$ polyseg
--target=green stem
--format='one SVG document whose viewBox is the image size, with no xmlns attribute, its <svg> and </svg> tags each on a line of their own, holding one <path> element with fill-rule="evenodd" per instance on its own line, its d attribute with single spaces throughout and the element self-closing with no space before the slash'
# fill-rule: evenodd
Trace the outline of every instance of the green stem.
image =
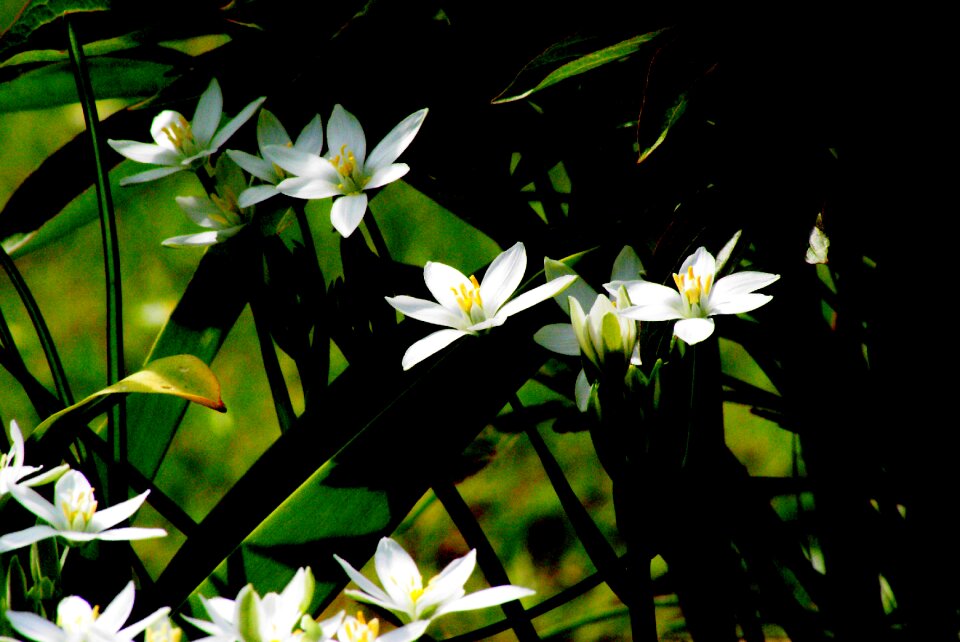
<svg viewBox="0 0 960 642">
<path fill-rule="evenodd" d="M 309 294 L 309 299 L 305 302 L 313 327 L 313 336 L 311 346 L 306 359 L 300 359 L 297 364 L 300 371 L 304 393 L 305 408 L 309 408 L 320 400 L 325 392 L 329 375 L 329 331 L 327 327 L 323 303 L 326 285 L 318 260 L 318 255 L 312 232 L 303 206 L 298 202 L 293 207 L 303 241 L 306 255 L 306 267 L 309 272 L 308 282 L 312 282 L 317 290 L 312 289 L 308 286 L 304 292 Z"/>
<path fill-rule="evenodd" d="M 0 246 L 0 263 L 14 287 L 30 318 L 47 361 L 55 385 L 57 396 L 64 407 L 72 405 L 74 401 L 63 366 L 54 342 L 36 301 L 14 263 L 4 249 Z M 12 342 L 8 348 L 13 349 Z"/>
<path fill-rule="evenodd" d="M 106 283 L 107 385 L 111 385 L 124 377 L 123 326 L 122 321 L 122 293 L 118 234 L 108 175 L 101 160 L 97 109 L 86 61 L 69 14 L 65 17 L 69 42 L 69 51 L 86 126 L 90 136 L 91 146 L 96 173 L 96 190 L 100 216 Z M 126 407 L 122 400 L 108 412 L 108 441 L 111 445 L 111 456 L 115 466 L 127 460 Z M 109 486 L 114 503 L 126 499 L 126 486 L 120 477 L 109 479 Z"/>
</svg>

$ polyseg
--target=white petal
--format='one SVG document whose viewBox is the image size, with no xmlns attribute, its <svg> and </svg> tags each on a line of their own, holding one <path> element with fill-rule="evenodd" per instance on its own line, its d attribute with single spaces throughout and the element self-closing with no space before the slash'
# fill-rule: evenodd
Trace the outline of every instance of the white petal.
<svg viewBox="0 0 960 642">
<path fill-rule="evenodd" d="M 416 621 L 382 635 L 376 636 L 376 642 L 411 642 L 423 636 L 430 623 L 429 619 L 428 620 Z"/>
<path fill-rule="evenodd" d="M 423 583 L 421 575 L 415 561 L 395 540 L 385 537 L 380 540 L 375 556 L 375 565 L 378 577 L 384 589 L 395 603 L 405 607 L 412 606 L 410 590 L 415 587 L 422 587 Z"/>
<path fill-rule="evenodd" d="M 225 221 L 224 212 L 208 197 L 179 196 L 174 199 L 178 205 L 187 215 L 193 222 L 202 227 L 213 229 L 221 229 L 229 225 Z"/>
<path fill-rule="evenodd" d="M 131 639 L 138 635 L 154 623 L 168 615 L 170 611 L 170 607 L 163 607 L 158 609 L 146 617 L 129 626 L 122 629 L 118 632 L 117 637 L 123 640 Z"/>
<path fill-rule="evenodd" d="M 692 266 L 695 274 L 705 277 L 707 274 L 716 274 L 716 263 L 715 259 L 711 253 L 701 246 L 692 255 L 688 256 L 677 273 L 684 273 L 688 271 L 688 268 Z"/>
<path fill-rule="evenodd" d="M 709 315 L 720 314 L 737 314 L 749 312 L 763 306 L 771 300 L 772 296 L 760 294 L 743 294 L 734 298 L 714 304 L 712 301 L 708 310 Z"/>
<path fill-rule="evenodd" d="M 335 199 L 331 211 L 331 222 L 335 229 L 345 238 L 350 236 L 357 228 L 367 209 L 368 198 L 365 193 L 348 195 Z"/>
<path fill-rule="evenodd" d="M 709 296 L 711 301 L 715 300 L 719 302 L 729 300 L 744 294 L 751 293 L 780 279 L 780 275 L 754 271 L 745 271 L 729 275 L 720 279 L 714 284 Z"/>
<path fill-rule="evenodd" d="M 12 626 L 22 635 L 37 642 L 65 642 L 68 638 L 67 633 L 51 622 L 33 613 L 27 612 L 7 611 L 6 616 Z"/>
<path fill-rule="evenodd" d="M 463 287 L 469 291 L 473 289 L 471 281 L 457 269 L 442 263 L 430 261 L 425 264 L 424 271 L 424 282 L 431 293 L 442 306 L 456 313 L 460 309 L 457 300 L 457 294 Z"/>
<path fill-rule="evenodd" d="M 156 180 L 180 171 L 188 169 L 186 166 L 176 166 L 172 167 L 165 167 L 151 170 L 122 178 L 119 182 L 120 186 L 124 186 L 152 181 Z"/>
<path fill-rule="evenodd" d="M 182 235 L 168 238 L 162 241 L 161 245 L 168 247 L 192 247 L 209 246 L 219 242 L 219 231 L 213 230 L 194 234 Z"/>
<path fill-rule="evenodd" d="M 296 198 L 307 199 L 322 199 L 341 194 L 342 190 L 334 183 L 329 182 L 324 179 L 300 177 L 286 179 L 277 185 L 277 189 L 282 193 Z"/>
<path fill-rule="evenodd" d="M 33 487 L 45 484 L 51 481 L 54 481 L 64 474 L 69 468 L 69 464 L 63 464 L 48 471 L 25 480 L 19 482 L 20 485 Z M 26 467 L 30 469 L 35 467 Z M 39 470 L 38 466 L 35 470 Z"/>
<path fill-rule="evenodd" d="M 632 305 L 620 310 L 621 315 L 628 318 L 645 321 L 659 321 L 683 318 L 684 314 L 684 308 L 680 293 L 675 289 L 655 283 L 643 281 L 620 283 L 625 289 Z M 609 289 L 613 284 L 605 284 L 605 288 Z"/>
<path fill-rule="evenodd" d="M 195 139 L 200 147 L 207 147 L 213 137 L 220 122 L 222 114 L 222 94 L 218 81 L 214 78 L 200 97 L 192 120 L 190 124 Z"/>
<path fill-rule="evenodd" d="M 22 467 L 24 458 L 25 448 L 21 430 L 15 420 L 11 420 L 9 433 L 10 437 L 11 447 L 10 453 L 12 456 L 7 465 L 16 468 Z"/>
<path fill-rule="evenodd" d="M 716 260 L 715 268 L 717 272 L 721 271 L 728 260 L 740 237 L 743 230 L 738 230 L 724 246 L 717 255 Z"/>
<path fill-rule="evenodd" d="M 364 184 L 363 189 L 372 189 L 377 188 L 395 181 L 407 174 L 409 170 L 409 166 L 403 163 L 397 163 L 377 168 Z"/>
<path fill-rule="evenodd" d="M 392 602 L 387 594 L 353 567 L 345 560 L 334 554 L 335 561 L 337 561 L 353 582 L 361 588 L 364 595 L 368 596 L 368 599 L 376 600 L 379 604 L 392 604 L 389 608 L 393 608 Z"/>
<path fill-rule="evenodd" d="M 113 633 L 118 632 L 130 615 L 133 607 L 135 595 L 134 583 L 130 581 L 125 586 L 103 611 L 99 616 L 96 621 L 97 626 Z"/>
<path fill-rule="evenodd" d="M 524 293 L 506 303 L 497 314 L 497 317 L 501 317 L 505 318 L 517 313 L 552 297 L 561 292 L 579 277 L 568 275 L 550 281 Z"/>
<path fill-rule="evenodd" d="M 250 119 L 255 112 L 265 100 L 267 97 L 260 97 L 249 104 L 235 117 L 232 119 L 218 131 L 209 145 L 209 149 L 216 152 L 246 121 Z"/>
<path fill-rule="evenodd" d="M 520 241 L 496 257 L 487 269 L 481 282 L 480 293 L 485 313 L 488 318 L 494 317 L 500 308 L 516 290 L 522 280 L 526 267 L 527 260 L 524 245 Z"/>
<path fill-rule="evenodd" d="M 244 209 L 268 199 L 281 193 L 274 185 L 258 185 L 246 189 L 241 192 L 238 198 L 238 206 Z"/>
<path fill-rule="evenodd" d="M 158 528 L 125 527 L 123 528 L 111 529 L 96 533 L 94 538 L 106 541 L 116 541 L 137 540 L 161 537 L 165 537 L 167 533 L 164 529 Z"/>
<path fill-rule="evenodd" d="M 444 329 L 431 334 L 415 343 L 408 348 L 403 357 L 402 362 L 403 369 L 407 370 L 418 363 L 444 348 L 461 337 L 472 333 L 466 331 L 453 329 Z"/>
<path fill-rule="evenodd" d="M 176 146 L 173 141 L 165 130 L 172 125 L 177 129 L 181 128 L 182 123 L 186 123 L 186 119 L 179 112 L 171 110 L 165 110 L 156 115 L 152 121 L 150 130 L 151 136 L 156 144 L 174 152 L 181 157 L 180 151 Z"/>
<path fill-rule="evenodd" d="M 453 328 L 464 329 L 463 317 L 435 302 L 404 295 L 400 295 L 396 297 L 385 297 L 386 301 L 393 307 L 408 317 L 429 323 Z"/>
<path fill-rule="evenodd" d="M 527 588 L 511 585 L 506 585 L 486 589 L 469 594 L 459 599 L 443 605 L 434 613 L 434 618 L 447 613 L 479 609 L 501 604 L 535 594 L 533 590 Z"/>
<path fill-rule="evenodd" d="M 252 175 L 272 184 L 278 183 L 280 179 L 272 163 L 261 158 L 243 151 L 230 149 L 225 152 L 235 163 Z"/>
<path fill-rule="evenodd" d="M 427 588 L 418 600 L 416 604 L 418 619 L 420 615 L 436 605 L 456 600 L 464 595 L 464 585 L 474 571 L 476 564 L 476 550 L 472 549 L 464 556 L 454 560 L 447 565 L 440 574 L 430 580 Z"/>
<path fill-rule="evenodd" d="M 120 503 L 105 509 L 96 511 L 93 515 L 89 523 L 90 530 L 97 531 L 102 531 L 111 527 L 126 519 L 135 513 L 145 501 L 150 491 L 148 490 L 136 496 Z"/>
<path fill-rule="evenodd" d="M 327 156 L 332 158 L 345 152 L 354 154 L 358 167 L 365 167 L 366 149 L 365 137 L 362 127 L 356 117 L 337 103 L 334 108 L 327 126 L 328 146 Z"/>
<path fill-rule="evenodd" d="M 547 349 L 557 353 L 569 356 L 580 356 L 580 349 L 578 340 L 571 324 L 566 323 L 564 324 L 552 324 L 545 326 L 536 332 L 533 338 L 536 343 Z"/>
<path fill-rule="evenodd" d="M 15 485 L 10 488 L 10 492 L 16 500 L 28 510 L 41 519 L 47 522 L 54 527 L 65 525 L 65 521 L 61 511 L 57 509 L 54 505 L 35 491 L 27 487 Z"/>
<path fill-rule="evenodd" d="M 159 145 L 126 140 L 116 140 L 108 139 L 107 143 L 116 151 L 123 156 L 136 162 L 168 166 L 180 164 L 181 156 L 177 152 Z"/>
<path fill-rule="evenodd" d="M 410 115 L 393 128 L 376 146 L 371 152 L 365 166 L 374 169 L 386 166 L 394 162 L 409 145 L 418 132 L 427 114 L 428 109 L 422 109 Z"/>
<path fill-rule="evenodd" d="M 323 131 L 320 117 L 318 113 L 302 130 L 293 146 L 295 149 L 312 154 L 319 155 L 322 150 L 323 138 Z"/>
<path fill-rule="evenodd" d="M 57 536 L 61 533 L 54 528 L 46 525 L 37 525 L 20 531 L 0 536 L 0 553 L 18 549 L 44 539 Z"/>
<path fill-rule="evenodd" d="M 319 156 L 299 149 L 280 146 L 268 146 L 263 150 L 267 159 L 276 164 L 294 176 L 318 179 L 334 185 L 341 182 L 341 177 L 329 161 Z"/>
<path fill-rule="evenodd" d="M 292 142 L 287 132 L 283 126 L 273 113 L 266 109 L 262 109 L 259 113 L 257 127 L 257 134 L 258 148 L 262 150 L 269 145 L 290 146 Z"/>
<path fill-rule="evenodd" d="M 693 345 L 702 341 L 709 337 L 714 332 L 714 323 L 713 319 L 705 318 L 692 318 L 679 320 L 674 326 L 674 334 L 688 344 Z"/>
</svg>

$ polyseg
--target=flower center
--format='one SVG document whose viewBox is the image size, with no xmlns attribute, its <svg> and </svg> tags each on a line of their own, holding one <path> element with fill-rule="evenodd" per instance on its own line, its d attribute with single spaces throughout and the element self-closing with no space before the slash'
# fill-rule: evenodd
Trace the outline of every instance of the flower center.
<svg viewBox="0 0 960 642">
<path fill-rule="evenodd" d="M 97 502 L 94 497 L 94 489 L 90 487 L 73 489 L 69 494 L 61 495 L 61 509 L 70 528 L 77 531 L 85 531 L 88 524 L 97 509 Z"/>
<path fill-rule="evenodd" d="M 169 619 L 164 619 L 159 623 L 147 628 L 145 632 L 145 642 L 180 642 L 182 637 L 182 631 L 179 627 L 171 626 Z"/>
<path fill-rule="evenodd" d="M 351 620 L 345 623 L 343 632 L 346 636 L 348 642 L 374 642 L 378 636 L 379 632 L 379 621 L 376 617 L 367 623 L 364 618 L 362 612 L 358 612 L 355 620 Z"/>
<path fill-rule="evenodd" d="M 243 215 L 239 206 L 237 197 L 233 189 L 228 186 L 220 186 L 218 189 L 222 192 L 222 196 L 215 193 L 210 195 L 211 199 L 217 207 L 223 213 L 223 217 L 212 215 L 222 224 L 231 226 L 238 225 L 243 222 Z"/>
<path fill-rule="evenodd" d="M 176 149 L 186 156 L 191 156 L 197 153 L 197 146 L 190 123 L 181 115 L 177 114 L 177 117 L 170 121 L 161 131 Z"/>
<path fill-rule="evenodd" d="M 83 634 L 92 626 L 99 616 L 99 606 L 95 606 L 91 609 L 88 603 L 75 596 L 71 596 L 61 601 L 62 605 L 58 606 L 57 625 L 69 635 Z"/>
<path fill-rule="evenodd" d="M 468 319 L 473 323 L 477 323 L 485 319 L 480 291 L 480 286 L 475 276 L 469 276 L 470 285 L 462 284 L 458 288 L 450 287 L 460 308 Z"/>
<path fill-rule="evenodd" d="M 330 159 L 330 163 L 334 166 L 343 181 L 336 186 L 346 194 L 360 193 L 369 179 L 359 176 L 357 169 L 357 160 L 353 152 L 345 144 L 341 146 L 339 154 Z"/>
<path fill-rule="evenodd" d="M 674 274 L 673 277 L 679 292 L 685 297 L 688 304 L 692 306 L 699 305 L 702 297 L 708 296 L 711 289 L 714 275 L 708 273 L 705 278 L 694 273 L 693 266 L 689 266 L 687 272 L 683 274 Z"/>
</svg>

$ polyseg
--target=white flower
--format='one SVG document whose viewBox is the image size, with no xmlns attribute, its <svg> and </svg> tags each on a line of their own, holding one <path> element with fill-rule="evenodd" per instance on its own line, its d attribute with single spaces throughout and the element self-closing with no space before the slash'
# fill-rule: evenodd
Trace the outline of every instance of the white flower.
<svg viewBox="0 0 960 642">
<path fill-rule="evenodd" d="M 336 196 L 331 212 L 331 223 L 343 237 L 348 237 L 358 226 L 367 209 L 368 197 L 363 191 L 383 186 L 404 176 L 410 169 L 406 164 L 394 162 L 409 145 L 420 129 L 428 110 L 422 109 L 407 117 L 392 129 L 367 156 L 365 135 L 359 121 L 339 104 L 334 107 L 328 126 L 328 153 L 323 157 L 300 149 L 275 145 L 266 146 L 264 152 L 270 160 L 295 176 L 284 180 L 276 188 L 281 192 L 301 199 L 320 199 Z"/>
<path fill-rule="evenodd" d="M 291 140 L 284 127 L 274 115 L 266 109 L 262 109 L 258 115 L 257 135 L 260 157 L 241 151 L 229 149 L 225 152 L 242 168 L 265 183 L 248 188 L 239 194 L 239 206 L 244 208 L 267 199 L 279 193 L 276 185 L 288 177 L 284 171 L 275 163 L 267 160 L 266 147 L 273 145 L 287 147 L 312 155 L 319 155 L 322 148 L 323 136 L 320 116 L 316 115 L 303 129 L 295 142 Z"/>
<path fill-rule="evenodd" d="M 138 510 L 149 494 L 149 490 L 128 500 L 98 512 L 93 489 L 83 474 L 70 469 L 57 481 L 54 492 L 55 505 L 49 502 L 36 492 L 22 485 L 13 485 L 10 489 L 11 495 L 26 508 L 49 524 L 35 526 L 0 537 L 0 553 L 20 548 L 49 537 L 62 536 L 73 544 L 96 540 L 112 541 L 141 539 L 166 536 L 164 529 L 130 527 L 110 529 L 115 525 L 129 517 Z"/>
<path fill-rule="evenodd" d="M 221 156 L 216 163 L 216 188 L 218 193 L 203 197 L 183 196 L 176 197 L 176 202 L 192 221 L 209 231 L 172 237 L 164 240 L 161 245 L 173 247 L 209 246 L 223 241 L 237 234 L 253 219 L 253 208 L 242 208 L 238 201 L 238 196 L 246 187 L 246 179 L 240 167 L 229 157 Z"/>
<path fill-rule="evenodd" d="M 6 615 L 11 625 L 21 634 L 37 642 L 128 642 L 150 625 L 167 615 L 170 609 L 166 607 L 159 609 L 145 618 L 128 626 L 121 628 L 131 613 L 134 601 L 134 584 L 130 581 L 102 612 L 78 596 L 67 596 L 58 603 L 56 624 L 30 612 L 7 611 Z"/>
<path fill-rule="evenodd" d="M 570 315 L 571 323 L 545 325 L 533 336 L 536 343 L 551 351 L 570 356 L 582 355 L 599 370 L 609 367 L 622 371 L 626 365 L 640 366 L 641 362 L 639 351 L 637 322 L 624 316 L 621 311 L 629 305 L 629 299 L 622 286 L 614 292 L 612 298 L 599 294 L 581 278 L 570 290 L 573 296 L 557 297 L 557 302 Z M 616 259 L 610 276 L 614 283 L 621 283 L 623 279 L 633 279 L 644 271 L 640 259 L 632 248 L 625 246 Z M 575 397 L 580 411 L 586 411 L 591 387 L 586 373 L 582 368 L 576 382 Z M 561 262 L 545 259 L 545 272 L 550 280 L 565 274 L 577 274 Z"/>
<path fill-rule="evenodd" d="M 456 269 L 441 263 L 429 262 L 424 266 L 424 280 L 428 288 L 439 303 L 404 295 L 386 298 L 387 302 L 406 316 L 449 328 L 431 334 L 410 346 L 402 359 L 403 369 L 408 369 L 463 336 L 476 335 L 480 332 L 503 324 L 507 318 L 557 294 L 570 285 L 577 277 L 572 275 L 562 276 L 508 301 L 521 282 L 526 268 L 526 255 L 524 245 L 519 242 L 495 258 L 486 271 L 481 284 L 473 275 L 469 279 Z"/>
<path fill-rule="evenodd" d="M 61 465 L 43 474 L 21 481 L 21 479 L 42 469 L 42 467 L 24 465 L 25 449 L 22 434 L 16 421 L 12 420 L 10 424 L 10 434 L 11 448 L 9 453 L 0 452 L 0 502 L 9 493 L 12 486 L 18 484 L 25 486 L 37 486 L 54 480 L 64 473 L 70 467 L 66 465 Z"/>
<path fill-rule="evenodd" d="M 150 129 L 154 144 L 125 140 L 107 140 L 108 144 L 120 154 L 134 161 L 162 166 L 120 180 L 121 185 L 140 183 L 158 179 L 183 170 L 196 169 L 221 147 L 253 114 L 266 98 L 260 97 L 249 104 L 235 117 L 221 127 L 223 98 L 218 82 L 214 78 L 200 97 L 192 122 L 178 112 L 170 110 L 163 111 L 154 118 Z"/>
<path fill-rule="evenodd" d="M 405 623 L 433 619 L 448 613 L 485 608 L 532 595 L 536 592 L 513 584 L 485 589 L 466 596 L 463 586 L 473 572 L 476 562 L 476 551 L 472 550 L 464 556 L 451 562 L 424 586 L 422 577 L 413 559 L 398 543 L 389 538 L 381 538 L 375 556 L 375 565 L 382 589 L 367 579 L 346 561 L 335 555 L 337 561 L 361 590 L 347 590 L 346 593 L 359 601 L 379 606 L 394 613 Z"/>
<path fill-rule="evenodd" d="M 367 623 L 361 612 L 355 617 L 347 615 L 338 631 L 337 638 L 339 642 L 410 642 L 417 639 L 423 635 L 430 621 L 419 621 L 408 624 L 383 635 L 379 635 L 379 621 L 376 617 Z"/>
<path fill-rule="evenodd" d="M 717 280 L 716 276 L 737 237 L 735 236 L 721 253 L 722 260 L 718 261 L 702 246 L 685 260 L 678 273 L 673 275 L 676 290 L 662 285 L 641 280 L 607 284 L 607 288 L 624 285 L 632 305 L 621 311 L 623 316 L 642 321 L 678 320 L 674 327 L 674 334 L 688 344 L 695 344 L 708 338 L 714 332 L 714 320 L 710 317 L 720 314 L 735 314 L 748 312 L 760 307 L 772 299 L 770 295 L 756 294 L 755 291 L 776 281 L 780 275 L 753 271 L 734 273 Z"/>
<path fill-rule="evenodd" d="M 250 584 L 246 585 L 238 594 L 235 601 L 224 598 L 201 599 L 212 621 L 208 621 L 187 617 L 186 619 L 209 635 L 202 639 L 211 642 L 230 642 L 238 640 L 245 642 L 281 642 L 298 639 L 304 632 L 294 630 L 301 622 L 313 596 L 315 581 L 310 568 L 300 568 L 281 593 L 269 592 L 261 598 Z M 320 623 L 320 633 L 337 628 L 330 622 Z"/>
</svg>

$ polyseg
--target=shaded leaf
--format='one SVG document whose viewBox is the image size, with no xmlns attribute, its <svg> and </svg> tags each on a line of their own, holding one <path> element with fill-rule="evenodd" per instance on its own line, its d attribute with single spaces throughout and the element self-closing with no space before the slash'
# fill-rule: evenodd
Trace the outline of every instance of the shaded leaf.
<svg viewBox="0 0 960 642">
<path fill-rule="evenodd" d="M 0 54 L 10 49 L 21 45 L 27 41 L 32 33 L 39 28 L 53 22 L 64 15 L 72 13 L 106 11 L 110 6 L 109 0 L 32 0 L 25 3 L 16 20 L 4 33 L 0 34 Z"/>
<path fill-rule="evenodd" d="M 638 164 L 644 162 L 649 156 L 654 151 L 664 142 L 670 130 L 683 114 L 686 108 L 687 102 L 687 95 L 683 92 L 667 112 L 661 133 L 652 145 L 643 150 L 637 161 Z"/>
<path fill-rule="evenodd" d="M 54 63 L 23 74 L 8 82 L 0 84 L 0 112 L 49 108 L 78 102 L 76 83 L 70 66 L 66 63 Z M 170 79 L 164 76 L 172 67 L 147 61 L 102 57 L 89 60 L 88 64 L 94 93 L 99 100 L 114 98 L 141 98 L 154 95 L 169 83 Z"/>
</svg>

